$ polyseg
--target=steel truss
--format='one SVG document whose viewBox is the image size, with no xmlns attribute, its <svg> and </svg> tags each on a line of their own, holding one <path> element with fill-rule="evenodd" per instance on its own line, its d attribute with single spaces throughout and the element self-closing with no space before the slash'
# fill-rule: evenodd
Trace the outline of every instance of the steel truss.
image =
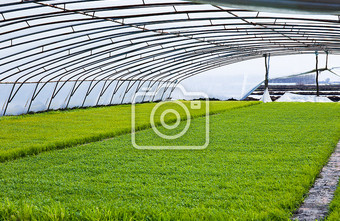
<svg viewBox="0 0 340 221">
<path fill-rule="evenodd" d="M 142 90 L 160 90 L 160 95 L 150 100 L 169 98 L 177 84 L 186 79 L 212 69 L 242 61 L 261 57 L 270 54 L 270 56 L 319 53 L 340 54 L 340 28 L 339 17 L 335 15 L 316 16 L 275 14 L 230 8 L 184 1 L 166 0 L 159 1 L 151 0 L 114 1 L 108 0 L 44 0 L 40 1 L 28 0 L 5 0 L 0 3 L 0 86 L 7 86 L 9 93 L 0 94 L 0 115 L 13 114 L 7 112 L 12 103 L 23 106 L 25 113 L 38 110 L 32 108 L 35 102 L 42 99 L 46 101 L 44 107 L 40 107 L 39 111 L 77 106 L 90 106 L 129 103 L 132 95 Z M 82 97 L 80 103 L 71 105 L 73 97 L 80 93 Z M 64 100 L 62 105 L 52 106 L 57 98 Z M 24 94 L 27 96 L 26 101 L 14 101 Z M 86 102 L 91 97 L 91 104 Z M 31 89 L 26 93 L 28 85 Z M 146 99 L 139 102 L 151 101 Z"/>
</svg>

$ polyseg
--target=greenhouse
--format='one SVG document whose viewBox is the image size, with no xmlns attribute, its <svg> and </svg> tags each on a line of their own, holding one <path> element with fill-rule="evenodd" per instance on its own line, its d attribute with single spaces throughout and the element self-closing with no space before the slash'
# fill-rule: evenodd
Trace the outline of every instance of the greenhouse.
<svg viewBox="0 0 340 221">
<path fill-rule="evenodd" d="M 0 0 L 0 221 L 14 220 L 51 221 L 80 220 L 96 221 L 101 220 L 144 221 L 163 220 L 208 220 L 272 220 L 339 221 L 340 215 L 340 0 L 6 0 Z"/>
<path fill-rule="evenodd" d="M 303 9 L 308 10 L 312 7 L 298 7 L 303 10 L 298 15 L 289 11 L 293 6 L 289 5 L 282 11 L 291 13 L 285 14 L 266 9 L 262 12 L 232 8 L 223 5 L 228 2 L 233 6 L 238 1 L 213 1 L 213 3 L 222 3 L 222 6 L 197 3 L 186 1 L 151 0 L 107 1 L 102 0 L 94 1 L 68 0 L 52 1 L 1 1 L 1 26 L 0 43 L 1 47 L 0 102 L 0 115 L 11 115 L 55 109 L 90 106 L 130 103 L 133 95 L 142 90 L 160 90 L 153 100 L 162 100 L 170 97 L 175 87 L 183 81 L 204 72 L 243 61 L 263 57 L 304 54 L 339 55 L 339 18 L 336 10 L 339 5 L 336 1 L 326 1 L 315 6 L 322 15 L 305 15 Z M 254 8 L 268 5 L 273 8 L 278 8 L 283 5 L 265 4 L 261 1 L 249 1 L 251 5 L 246 7 Z M 261 82 L 253 82 L 245 89 L 250 91 Z"/>
</svg>

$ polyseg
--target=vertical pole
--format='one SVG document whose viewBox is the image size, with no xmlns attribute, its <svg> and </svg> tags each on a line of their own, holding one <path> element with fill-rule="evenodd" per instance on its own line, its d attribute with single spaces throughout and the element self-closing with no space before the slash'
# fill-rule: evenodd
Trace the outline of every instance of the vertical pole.
<svg viewBox="0 0 340 221">
<path fill-rule="evenodd" d="M 270 59 L 270 54 L 264 54 L 265 60 L 265 67 L 266 69 L 265 78 L 264 82 L 265 86 L 262 98 L 261 99 L 264 103 L 271 102 L 272 102 L 272 100 L 269 93 L 269 75 Z"/>
<path fill-rule="evenodd" d="M 317 90 L 316 94 L 319 98 L 320 95 L 319 86 L 319 76 L 318 61 L 318 53 L 317 51 L 315 52 L 316 58 L 316 90 Z"/>
<path fill-rule="evenodd" d="M 269 64 L 268 66 L 269 56 L 271 56 L 266 54 L 264 55 L 265 59 L 265 65 L 266 69 L 265 80 L 265 89 L 268 89 L 269 83 L 269 79 L 268 81 L 269 77 Z"/>
</svg>

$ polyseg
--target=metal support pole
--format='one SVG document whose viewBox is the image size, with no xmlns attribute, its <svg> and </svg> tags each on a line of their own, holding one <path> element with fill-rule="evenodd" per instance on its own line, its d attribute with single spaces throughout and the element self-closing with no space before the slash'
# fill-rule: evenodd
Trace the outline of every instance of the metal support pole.
<svg viewBox="0 0 340 221">
<path fill-rule="evenodd" d="M 265 89 L 268 89 L 269 83 L 269 68 L 270 54 L 266 54 L 264 55 L 265 59 L 265 65 L 266 69 L 265 80 Z"/>
<path fill-rule="evenodd" d="M 171 90 L 170 91 L 168 98 L 170 101 L 171 97 L 171 96 L 174 91 L 182 80 L 179 80 L 177 79 L 173 81 L 173 85 Z"/>
<path fill-rule="evenodd" d="M 32 104 L 36 97 L 35 95 L 40 82 L 37 82 L 36 86 L 33 92 L 29 105 L 27 112 L 28 114 L 30 111 L 30 107 L 31 109 Z"/>
<path fill-rule="evenodd" d="M 117 91 L 116 90 L 119 84 L 119 80 L 117 80 L 117 83 L 113 91 L 110 101 L 110 105 L 112 105 L 112 103 L 114 96 L 115 95 Z M 112 80 L 112 82 L 113 82 L 113 81 Z"/>
<path fill-rule="evenodd" d="M 7 109 L 9 104 L 13 99 L 14 98 L 11 99 L 12 94 L 15 87 L 16 83 L 13 83 L 13 86 L 11 90 L 10 94 L 6 103 L 5 110 L 4 108 L 3 116 L 7 115 L 6 114 Z"/>
<path fill-rule="evenodd" d="M 318 57 L 319 53 L 317 51 L 315 52 L 316 58 L 316 92 L 317 90 L 316 94 L 319 98 L 320 95 L 319 82 L 319 76 L 318 61 Z"/>
<path fill-rule="evenodd" d="M 73 86 L 71 90 L 71 94 L 70 95 L 66 105 L 66 110 L 68 108 L 70 101 L 71 100 L 73 95 L 74 95 L 75 91 L 74 89 L 75 89 L 77 82 L 78 81 L 75 81 Z"/>
<path fill-rule="evenodd" d="M 129 90 L 129 87 L 131 83 L 131 81 L 128 81 L 128 83 L 127 87 L 124 92 L 121 100 L 121 104 L 123 104 L 124 100 L 125 97 Z"/>
<path fill-rule="evenodd" d="M 108 80 L 107 78 L 104 82 L 103 86 L 101 90 L 97 99 L 96 105 L 97 107 L 99 103 L 101 98 L 102 97 L 104 93 L 103 92 L 105 88 L 106 84 Z"/>
<path fill-rule="evenodd" d="M 144 102 L 146 96 L 149 91 L 150 89 L 151 91 L 151 86 L 150 88 L 151 84 L 151 80 L 149 80 L 149 83 L 145 91 L 145 93 L 143 97 L 142 102 Z"/>
<path fill-rule="evenodd" d="M 151 102 L 155 102 L 154 101 L 159 90 L 161 86 L 161 81 L 158 81 L 158 84 L 156 88 L 155 89 L 154 93 L 153 94 L 153 98 L 152 96 Z M 154 86 L 156 84 L 155 82 Z"/>
<path fill-rule="evenodd" d="M 89 92 L 91 88 L 93 81 L 91 81 L 88 88 L 82 103 L 81 107 L 84 107 L 86 100 L 89 94 Z"/>
<path fill-rule="evenodd" d="M 56 95 L 55 94 L 57 87 L 60 81 L 57 81 L 51 96 L 48 106 L 47 110 L 50 110 L 50 107 L 52 103 L 52 101 Z"/>
</svg>

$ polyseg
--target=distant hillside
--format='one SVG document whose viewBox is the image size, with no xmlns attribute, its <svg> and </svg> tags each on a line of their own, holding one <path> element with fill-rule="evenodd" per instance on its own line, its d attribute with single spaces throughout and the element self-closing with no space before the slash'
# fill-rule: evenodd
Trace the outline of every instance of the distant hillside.
<svg viewBox="0 0 340 221">
<path fill-rule="evenodd" d="M 308 84 L 314 84 L 315 82 L 316 75 L 314 74 L 310 74 L 308 75 L 298 76 L 283 78 L 279 78 L 270 80 L 269 83 L 295 83 L 299 85 Z"/>
<path fill-rule="evenodd" d="M 274 83 L 274 84 L 278 83 L 283 84 L 291 84 L 302 85 L 306 85 L 315 84 L 315 80 L 316 76 L 315 74 L 307 74 L 309 75 L 297 76 L 289 77 L 272 79 L 268 82 L 270 83 Z M 330 78 L 325 78 L 327 79 L 319 80 L 320 85 L 321 84 L 340 84 L 340 81 L 331 81 Z"/>
</svg>

